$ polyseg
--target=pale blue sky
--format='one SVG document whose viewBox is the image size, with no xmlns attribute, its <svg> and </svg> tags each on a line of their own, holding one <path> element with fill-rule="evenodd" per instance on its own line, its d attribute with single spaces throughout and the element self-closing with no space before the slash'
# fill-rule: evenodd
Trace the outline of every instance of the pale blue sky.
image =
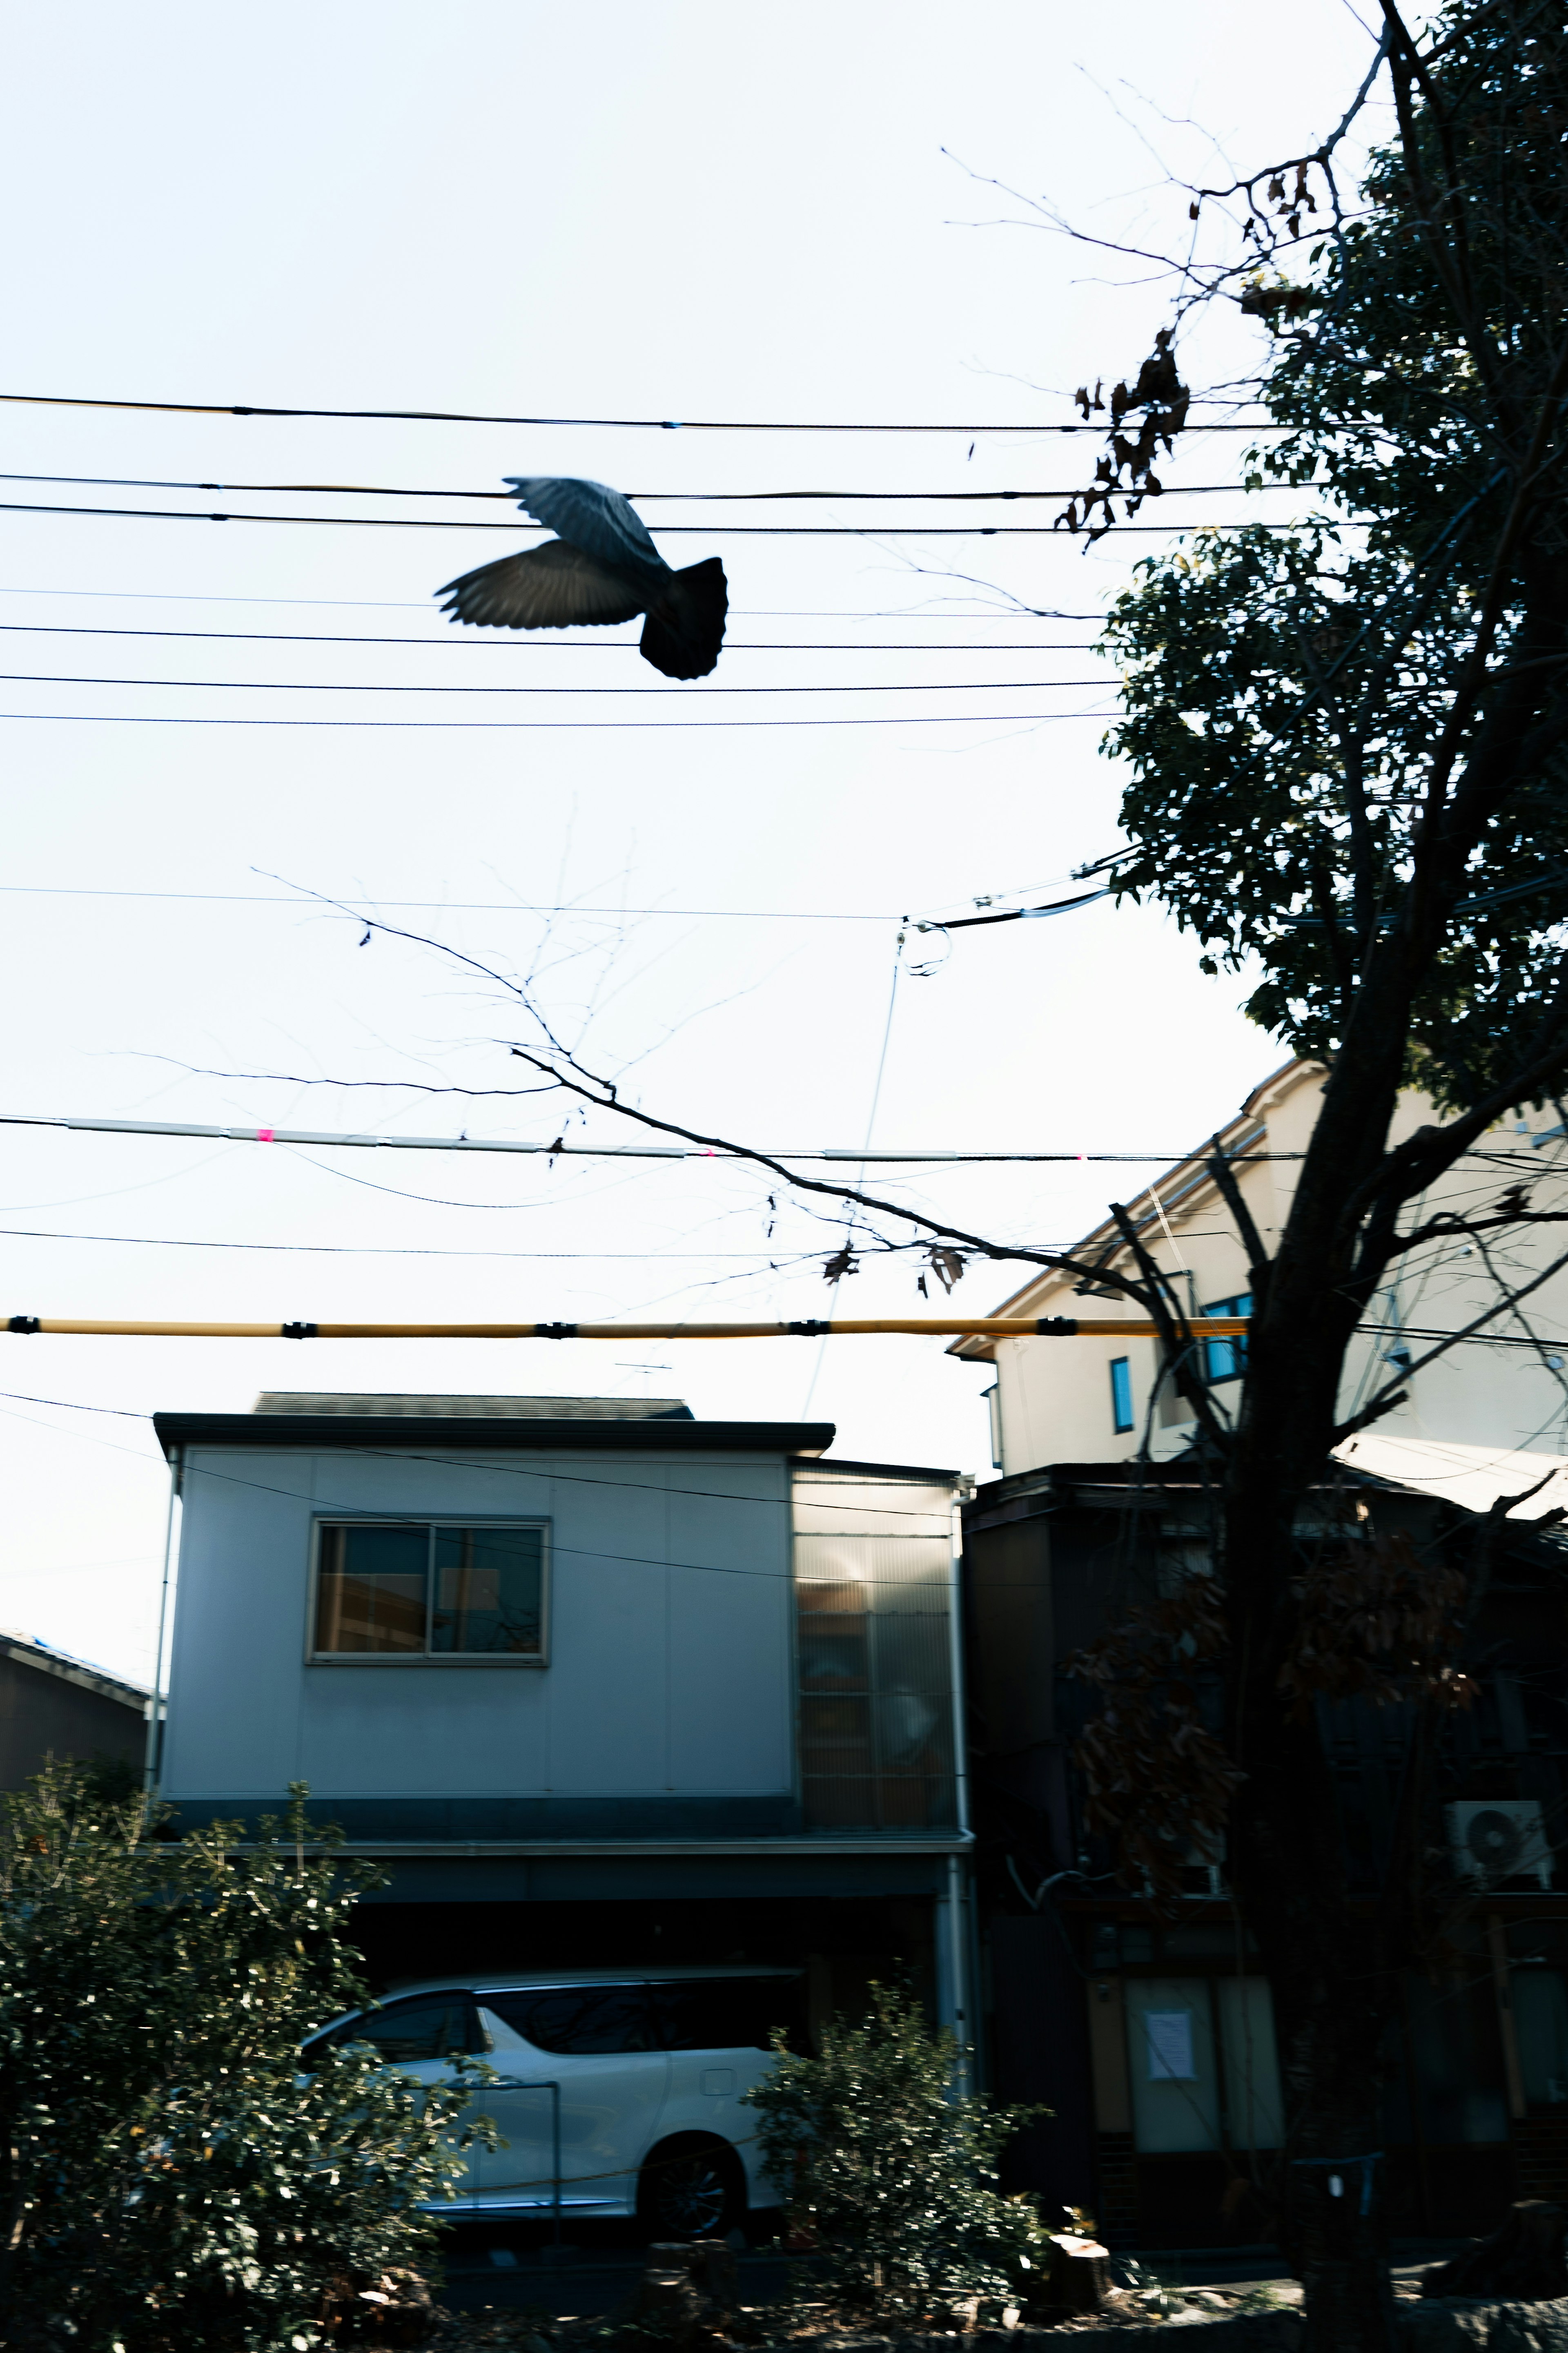
<svg viewBox="0 0 1568 2353">
<path fill-rule="evenodd" d="M 1045 233 L 969 169 L 1049 196 L 1095 234 L 1156 243 L 1185 227 L 1162 167 L 1225 177 L 1194 121 L 1247 163 L 1314 143 L 1361 76 L 1371 44 L 1343 0 L 1156 5 L 278 5 L 8 11 L 0 139 L 7 387 L 132 398 L 619 416 L 975 423 L 967 435 L 715 434 L 200 418 L 19 406 L 1 410 L 7 472 L 217 481 L 234 510 L 461 515 L 458 505 L 242 494 L 237 482 L 313 481 L 488 489 L 508 472 L 584 473 L 634 491 L 1045 488 L 1071 481 L 1089 446 L 1005 429 L 1067 418 L 1074 384 L 1137 366 L 1164 301 L 1138 269 Z M 1106 707 L 1091 625 L 1021 618 L 1006 601 L 1098 614 L 1154 536 L 1079 553 L 1061 539 L 667 538 L 673 561 L 721 553 L 731 585 L 731 643 L 712 681 L 670 688 L 626 645 L 417 649 L 43 634 L 66 628 L 442 635 L 429 591 L 512 543 L 495 533 L 135 522 L 0 515 L 0 669 L 57 677 L 621 687 L 650 693 L 478 699 L 5 682 L 6 713 L 633 719 L 646 726 L 457 731 L 109 724 L 7 718 L 2 881 L 63 892 L 267 893 L 271 874 L 326 894 L 440 902 L 412 921 L 458 949 L 536 975 L 551 1015 L 657 1108 L 773 1145 L 857 1145 L 865 1134 L 901 914 L 1056 884 L 1113 842 L 1117 785 L 1090 720 L 1037 716 Z M 793 1212 L 766 1242 L 765 1184 L 723 1166 L 637 1169 L 320 1154 L 5 1131 L 0 1145 L 0 1313 L 281 1318 L 823 1314 L 821 1268 L 770 1272 L 838 1235 Z M 513 1085 L 516 1014 L 450 964 L 300 905 L 0 893 L 6 996 L 0 1109 L 552 1136 L 552 1107 L 356 1095 L 199 1071 Z M 943 970 L 901 980 L 878 1118 L 885 1145 L 1179 1151 L 1280 1059 L 1154 911 L 1087 913 L 956 937 Z M 244 1409 L 260 1387 L 675 1391 L 703 1414 L 798 1415 L 815 1362 L 809 1345 L 321 1346 L 13 1340 L 0 1388 L 119 1409 Z M 147 1668 L 163 1478 L 147 1424 L 0 1398 L 7 1525 L 0 1620 L 133 1673 Z M 814 1397 L 848 1454 L 986 1469 L 981 1375 L 920 1341 L 832 1345 Z M 923 1178 L 910 1195 L 989 1232 L 1066 1242 L 1104 1210 L 1110 1174 L 1091 1168 Z M 14 501 L 204 508 L 208 495 L 12 483 Z M 754 912 L 632 919 L 455 912 L 457 900 Z M 910 1269 L 868 1268 L 841 1292 L 842 1313 L 918 1312 Z M 1195 382 L 1243 367 L 1251 346 L 1230 323 L 1194 343 Z M 937 685 L 965 679 L 986 692 L 733 695 L 739 686 Z M 1172 482 L 1234 480 L 1234 435 L 1180 458 Z M 281 1253 L 25 1237 L 58 1235 L 287 1244 Z M 846 518 L 800 507 L 720 510 L 726 522 Z M 1168 515 L 1223 521 L 1241 501 L 1195 497 Z M 649 524 L 713 520 L 712 510 L 648 503 Z M 541 1256 L 327 1256 L 321 1247 Z M 1011 1286 L 982 1269 L 964 1286 L 981 1306 Z M 879 725 L 719 725 L 872 716 Z"/>
</svg>

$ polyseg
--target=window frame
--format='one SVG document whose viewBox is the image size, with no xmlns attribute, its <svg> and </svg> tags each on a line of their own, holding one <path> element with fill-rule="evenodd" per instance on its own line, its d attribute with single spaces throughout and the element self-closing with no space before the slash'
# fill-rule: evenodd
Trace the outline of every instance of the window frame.
<svg viewBox="0 0 1568 2353">
<path fill-rule="evenodd" d="M 1128 1356 L 1109 1360 L 1113 1430 L 1116 1435 L 1131 1434 L 1136 1428 L 1136 1416 L 1132 1387 L 1131 1360 Z M 1124 1386 L 1126 1393 L 1126 1420 L 1121 1419 L 1122 1405 L 1119 1388 Z M 1120 1385 L 1117 1377 L 1119 1371 L 1123 1377 L 1123 1382 Z"/>
<path fill-rule="evenodd" d="M 551 1661 L 552 1563 L 552 1523 L 546 1516 L 516 1514 L 354 1513 L 337 1510 L 312 1515 L 303 1661 L 310 1668 L 474 1669 L 537 1671 L 548 1667 Z M 426 1648 L 417 1652 L 320 1651 L 316 1646 L 323 1535 L 327 1528 L 370 1527 L 424 1528 L 427 1533 L 426 1618 L 428 1646 L 435 1536 L 442 1529 L 525 1529 L 538 1532 L 541 1539 L 540 1642 L 537 1652 L 437 1652 Z"/>
</svg>

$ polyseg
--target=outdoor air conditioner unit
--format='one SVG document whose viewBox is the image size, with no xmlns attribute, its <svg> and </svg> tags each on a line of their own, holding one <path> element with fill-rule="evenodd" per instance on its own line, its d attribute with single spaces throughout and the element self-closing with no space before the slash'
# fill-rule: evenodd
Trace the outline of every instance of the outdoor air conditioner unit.
<svg viewBox="0 0 1568 2353">
<path fill-rule="evenodd" d="M 1474 1884 L 1495 1884 L 1509 1878 L 1533 1877 L 1543 1890 L 1551 1887 L 1554 1857 L 1545 1831 L 1541 1801 L 1532 1799 L 1483 1799 L 1451 1803 L 1445 1808 L 1456 1875 Z"/>
<path fill-rule="evenodd" d="M 1212 1841 L 1194 1841 L 1189 1844 L 1184 1859 L 1184 1868 L 1204 1873 L 1206 1883 L 1203 1893 L 1212 1898 L 1225 1897 L 1228 1893 L 1224 1869 L 1226 1853 L 1224 1834 L 1220 1831 Z"/>
</svg>

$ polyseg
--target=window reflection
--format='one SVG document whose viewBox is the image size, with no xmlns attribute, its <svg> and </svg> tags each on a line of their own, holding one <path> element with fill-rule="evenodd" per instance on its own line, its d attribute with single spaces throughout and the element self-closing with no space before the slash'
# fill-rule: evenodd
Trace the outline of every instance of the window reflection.
<svg viewBox="0 0 1568 2353">
<path fill-rule="evenodd" d="M 795 1482 L 798 1729 L 803 1798 L 807 1826 L 826 1829 L 942 1829 L 957 1824 L 952 1720 L 950 1592 L 952 1540 L 949 1493 L 909 1482 L 844 1479 L 802 1472 Z"/>
<path fill-rule="evenodd" d="M 420 1523 L 327 1523 L 321 1527 L 313 1643 L 316 1657 L 508 1657 L 543 1661 L 544 1531 L 540 1525 L 455 1526 Z"/>
</svg>

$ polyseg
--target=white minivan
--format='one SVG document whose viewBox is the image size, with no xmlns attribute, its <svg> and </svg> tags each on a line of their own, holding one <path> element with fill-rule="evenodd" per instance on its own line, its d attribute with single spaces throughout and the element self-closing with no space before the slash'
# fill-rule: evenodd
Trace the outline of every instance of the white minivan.
<svg viewBox="0 0 1568 2353">
<path fill-rule="evenodd" d="M 379 2007 L 352 2014 L 308 2041 L 301 2058 L 331 2043 L 370 2042 L 405 2078 L 439 2082 L 461 2055 L 483 2059 L 495 2076 L 478 2089 L 466 2115 L 490 2116 L 501 2138 L 495 2149 L 470 2145 L 455 2200 L 433 2210 L 453 2218 L 496 2213 L 640 2219 L 655 2240 L 723 2235 L 751 2209 L 778 2202 L 759 2158 L 755 2113 L 740 2095 L 769 2071 L 776 2028 L 802 2048 L 804 1980 L 799 1970 L 737 1966 L 660 1970 L 461 1974 L 399 1989 Z"/>
</svg>

